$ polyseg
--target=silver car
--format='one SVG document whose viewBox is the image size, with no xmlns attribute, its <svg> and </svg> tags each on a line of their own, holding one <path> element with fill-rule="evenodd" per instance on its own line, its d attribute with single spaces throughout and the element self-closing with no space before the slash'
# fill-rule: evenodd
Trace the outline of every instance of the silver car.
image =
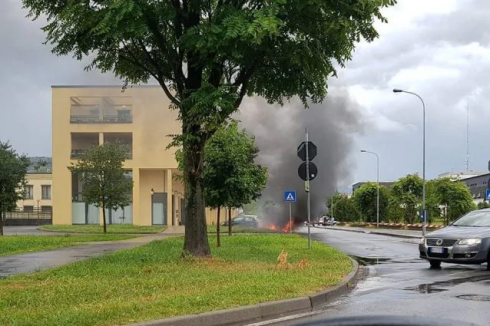
<svg viewBox="0 0 490 326">
<path fill-rule="evenodd" d="M 487 263 L 487 270 L 490 270 L 490 208 L 470 212 L 457 220 L 449 226 L 427 234 L 421 240 L 419 245 L 420 257 L 421 258 L 429 261 L 431 267 L 436 268 L 440 267 L 441 262 L 463 264 L 478 264 Z"/>
</svg>

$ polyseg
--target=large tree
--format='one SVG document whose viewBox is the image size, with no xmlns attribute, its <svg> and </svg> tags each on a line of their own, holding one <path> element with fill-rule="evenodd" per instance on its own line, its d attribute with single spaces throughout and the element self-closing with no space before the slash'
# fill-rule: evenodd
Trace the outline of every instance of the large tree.
<svg viewBox="0 0 490 326">
<path fill-rule="evenodd" d="M 88 68 L 97 68 L 104 72 L 112 71 L 125 81 L 125 85 L 156 80 L 178 111 L 182 126 L 182 133 L 176 140 L 183 148 L 185 160 L 184 176 L 187 213 L 184 250 L 196 256 L 210 255 L 206 229 L 203 181 L 204 144 L 239 106 L 246 95 L 264 96 L 268 101 L 282 103 L 284 98 L 298 96 L 304 103 L 321 101 L 326 95 L 328 78 L 335 75 L 336 64 L 342 66 L 350 59 L 356 43 L 363 39 L 371 41 L 379 35 L 373 26 L 376 19 L 386 21 L 380 12 L 382 8 L 394 5 L 397 0 L 323 0 L 132 0 L 97 0 L 87 1 L 45 0 L 22 0 L 24 7 L 30 11 L 30 18 L 47 17 L 48 23 L 43 29 L 47 34 L 47 42 L 54 45 L 53 52 L 58 55 L 73 54 L 79 60 L 89 56 L 92 60 Z"/>
<path fill-rule="evenodd" d="M 240 207 L 258 198 L 266 185 L 268 176 L 266 168 L 254 163 L 259 151 L 255 144 L 255 140 L 244 130 L 239 130 L 237 122 L 232 122 L 224 126 L 220 127 L 216 133 L 208 140 L 205 147 L 204 170 L 204 184 L 205 206 L 217 209 L 217 245 L 220 246 L 220 216 L 221 208 L 232 207 Z M 179 167 L 182 171 L 184 167 L 182 151 L 177 151 L 176 158 L 179 163 Z M 229 229 L 231 231 L 231 221 L 228 221 Z"/>
<path fill-rule="evenodd" d="M 362 217 L 365 222 L 377 222 L 377 184 L 374 182 L 367 182 L 354 192 L 353 198 Z M 379 221 L 386 221 L 388 216 L 389 192 L 387 188 L 383 186 L 380 186 L 379 191 Z"/>
<path fill-rule="evenodd" d="M 23 199 L 25 194 L 26 176 L 30 161 L 25 155 L 21 155 L 16 152 L 8 142 L 0 142 L 0 235 L 3 235 L 3 229 L 6 212 L 15 208 L 17 201 Z"/>
<path fill-rule="evenodd" d="M 131 193 L 133 186 L 133 181 L 127 175 L 126 171 L 123 167 L 123 163 L 127 156 L 127 146 L 119 143 L 107 143 L 103 145 L 93 145 L 79 160 L 67 168 L 73 172 L 80 176 L 83 185 L 82 194 L 85 202 L 89 203 L 102 208 L 103 232 L 107 233 L 107 228 L 106 209 L 122 209 L 130 203 L 131 199 Z"/>
</svg>

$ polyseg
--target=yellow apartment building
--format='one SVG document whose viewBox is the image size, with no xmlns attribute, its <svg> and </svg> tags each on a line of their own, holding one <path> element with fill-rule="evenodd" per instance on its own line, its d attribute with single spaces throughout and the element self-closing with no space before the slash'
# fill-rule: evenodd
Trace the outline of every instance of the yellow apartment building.
<svg viewBox="0 0 490 326">
<path fill-rule="evenodd" d="M 40 211 L 45 212 L 51 212 L 52 208 L 52 177 L 51 173 L 41 172 L 43 173 L 29 172 L 26 176 L 27 185 L 26 186 L 24 199 L 17 202 L 17 209 L 21 211 L 28 212 Z"/>
<path fill-rule="evenodd" d="M 170 101 L 159 86 L 135 86 L 122 92 L 120 84 L 116 86 L 52 86 L 52 190 L 53 224 L 101 224 L 102 210 L 85 202 L 82 195 L 83 185 L 77 175 L 68 170 L 68 166 L 92 145 L 118 141 L 127 144 L 130 149 L 124 165 L 133 181 L 132 203 L 125 208 L 106 212 L 107 224 L 160 225 L 185 225 L 184 198 L 183 184 L 175 178 L 178 172 L 175 157 L 175 149 L 166 149 L 172 139 L 168 136 L 182 133 L 177 111 L 169 109 Z M 214 224 L 216 219 L 216 212 L 207 209 L 207 224 Z"/>
</svg>

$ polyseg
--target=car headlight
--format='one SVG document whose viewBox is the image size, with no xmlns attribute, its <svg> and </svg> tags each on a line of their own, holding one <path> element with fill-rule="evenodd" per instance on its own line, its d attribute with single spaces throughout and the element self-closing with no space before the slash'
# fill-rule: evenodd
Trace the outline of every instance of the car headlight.
<svg viewBox="0 0 490 326">
<path fill-rule="evenodd" d="M 458 241 L 458 244 L 461 245 L 474 245 L 479 244 L 481 243 L 481 239 L 477 238 L 473 239 L 462 239 Z"/>
<path fill-rule="evenodd" d="M 422 237 L 420 240 L 420 244 L 425 244 L 425 237 Z"/>
</svg>

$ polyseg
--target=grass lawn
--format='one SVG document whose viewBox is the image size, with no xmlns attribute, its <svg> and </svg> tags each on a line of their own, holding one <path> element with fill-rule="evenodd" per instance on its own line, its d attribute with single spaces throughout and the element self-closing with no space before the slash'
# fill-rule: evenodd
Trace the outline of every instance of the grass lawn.
<svg viewBox="0 0 490 326">
<path fill-rule="evenodd" d="M 51 236 L 29 235 L 16 235 L 0 237 L 0 256 L 11 255 L 28 252 L 40 251 L 68 247 L 76 245 L 79 243 L 88 242 L 124 240 L 135 237 L 128 235 L 101 235 L 55 235 Z"/>
<path fill-rule="evenodd" d="M 183 238 L 171 238 L 161 241 L 155 241 L 140 247 L 74 263 L 66 266 L 33 274 L 15 276 L 0 281 L 0 325 L 65 325 L 82 326 L 119 325 L 168 317 L 228 308 L 309 294 L 337 284 L 351 271 L 352 264 L 348 257 L 333 248 L 314 242 L 311 250 L 307 250 L 307 240 L 297 235 L 273 235 L 258 234 L 223 237 L 221 248 L 215 248 L 215 237 L 210 238 L 214 259 L 179 259 L 183 243 Z M 289 253 L 290 269 L 277 267 L 277 258 L 283 248 Z M 304 259 L 308 263 L 302 267 L 297 264 Z"/>
<path fill-rule="evenodd" d="M 164 231 L 166 227 L 162 226 L 141 226 L 126 224 L 121 224 L 117 225 L 107 225 L 107 232 L 117 234 L 155 234 Z M 103 233 L 103 227 L 99 225 L 46 225 L 39 227 L 39 229 L 49 231 L 55 231 L 75 233 Z"/>
</svg>

